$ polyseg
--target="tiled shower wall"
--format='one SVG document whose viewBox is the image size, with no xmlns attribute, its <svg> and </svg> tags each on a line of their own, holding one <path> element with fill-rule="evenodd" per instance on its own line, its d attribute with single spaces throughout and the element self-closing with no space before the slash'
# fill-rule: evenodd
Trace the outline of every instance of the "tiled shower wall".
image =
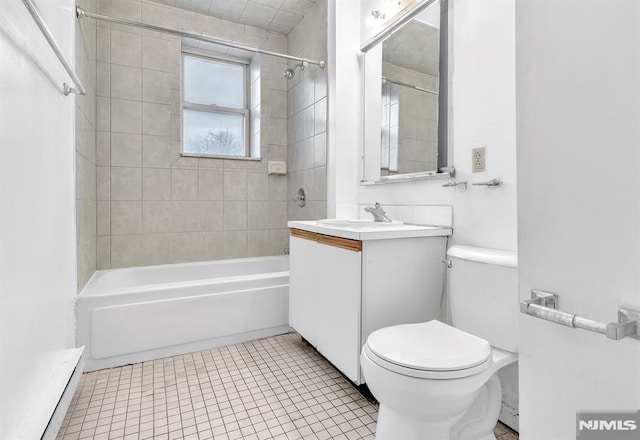
<svg viewBox="0 0 640 440">
<path fill-rule="evenodd" d="M 289 220 L 312 220 L 326 217 L 327 183 L 327 140 L 326 135 L 327 125 L 326 121 L 327 107 L 327 72 L 314 65 L 309 65 L 302 72 L 296 68 L 296 76 L 288 82 L 288 142 L 289 193 L 295 194 L 300 187 L 305 188 L 307 199 L 306 207 L 301 208 L 293 201 L 289 199 Z M 327 60 L 327 0 L 318 0 L 308 13 L 287 35 L 287 43 L 290 54 L 314 60 Z M 290 61 L 288 66 L 293 66 L 295 62 Z"/>
<path fill-rule="evenodd" d="M 75 120 L 76 210 L 77 281 L 78 291 L 82 288 L 96 269 L 96 146 L 95 142 L 96 114 L 96 26 L 95 21 L 83 20 L 76 22 L 75 56 L 76 70 L 87 91 L 86 95 L 76 95 Z M 96 8 L 96 0 L 79 0 L 77 5 L 88 11 L 95 12 Z"/>
<path fill-rule="evenodd" d="M 261 129 L 251 128 L 260 146 L 262 160 L 257 161 L 180 157 L 181 125 L 180 76 L 181 42 L 179 38 L 144 30 L 99 22 L 97 32 L 97 265 L 99 269 L 228 258 L 282 254 L 288 242 L 287 226 L 287 176 L 268 176 L 267 160 L 287 160 L 287 85 L 281 74 L 286 67 L 282 59 L 266 56 L 260 57 L 261 71 L 253 73 L 254 84 L 260 84 L 259 94 Z M 133 0 L 98 0 L 99 13 L 161 26 L 204 33 L 273 51 L 286 52 L 287 42 L 283 35 L 167 6 Z"/>
<path fill-rule="evenodd" d="M 399 86 L 399 111 L 398 122 L 399 126 L 397 144 L 398 142 L 398 174 L 435 170 L 437 166 L 438 138 L 438 95 L 404 86 Z M 385 62 L 383 66 L 383 75 L 393 81 L 414 85 L 420 88 L 437 92 L 439 85 L 438 78 L 433 76 Z"/>
</svg>

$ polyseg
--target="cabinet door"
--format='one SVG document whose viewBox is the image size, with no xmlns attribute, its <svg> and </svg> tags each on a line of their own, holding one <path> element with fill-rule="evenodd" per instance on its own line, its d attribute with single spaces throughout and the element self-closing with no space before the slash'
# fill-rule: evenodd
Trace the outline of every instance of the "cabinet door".
<svg viewBox="0 0 640 440">
<path fill-rule="evenodd" d="M 290 325 L 308 341 L 335 366 L 354 382 L 358 383 L 359 378 L 361 282 L 361 253 L 292 236 L 290 243 Z"/>
<path fill-rule="evenodd" d="M 304 338 L 316 348 L 321 322 L 318 313 L 318 309 L 322 292 L 317 283 L 320 265 L 316 254 L 317 242 L 290 236 L 290 275 L 289 298 L 289 324 Z"/>
<path fill-rule="evenodd" d="M 319 334 L 317 349 L 344 374 L 354 382 L 359 383 L 360 370 L 359 365 L 360 343 L 361 307 L 361 257 L 362 253 L 324 244 L 317 244 L 320 264 L 318 274 L 318 285 L 322 291 L 318 312 L 322 320 L 321 330 Z"/>
</svg>

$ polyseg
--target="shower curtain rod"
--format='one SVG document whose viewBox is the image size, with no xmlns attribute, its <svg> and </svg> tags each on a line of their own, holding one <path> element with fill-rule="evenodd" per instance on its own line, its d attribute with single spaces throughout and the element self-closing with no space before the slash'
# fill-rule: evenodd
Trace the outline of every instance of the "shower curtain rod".
<svg viewBox="0 0 640 440">
<path fill-rule="evenodd" d="M 382 80 L 385 81 L 391 82 L 391 83 L 410 88 L 435 95 L 439 95 L 439 92 L 428 89 L 412 84 L 396 80 L 393 80 L 387 77 L 383 76 L 382 75 Z"/>
<path fill-rule="evenodd" d="M 104 15 L 88 12 L 77 6 L 76 9 L 76 14 L 78 18 L 92 18 L 119 24 L 128 25 L 139 28 L 148 29 L 159 32 L 170 34 L 181 37 L 188 38 L 238 49 L 282 58 L 301 62 L 316 65 L 323 69 L 325 68 L 326 64 L 325 60 L 319 61 L 312 60 L 305 58 L 292 56 L 275 52 L 260 49 L 229 42 L 201 34 L 185 31 L 180 31 L 154 25 L 146 24 L 124 19 L 116 18 Z"/>
</svg>

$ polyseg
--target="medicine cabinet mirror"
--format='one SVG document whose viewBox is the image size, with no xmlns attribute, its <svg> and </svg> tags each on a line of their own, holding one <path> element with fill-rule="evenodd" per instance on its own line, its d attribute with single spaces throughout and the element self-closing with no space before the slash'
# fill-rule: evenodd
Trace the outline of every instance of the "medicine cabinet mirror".
<svg viewBox="0 0 640 440">
<path fill-rule="evenodd" d="M 386 21 L 378 32 L 361 46 L 364 63 L 364 119 L 364 184 L 385 183 L 428 178 L 449 177 L 452 169 L 451 155 L 448 150 L 450 121 L 448 99 L 449 91 L 448 0 L 416 0 L 405 5 L 403 9 L 390 17 L 386 17 L 386 12 L 372 11 L 373 16 Z"/>
</svg>

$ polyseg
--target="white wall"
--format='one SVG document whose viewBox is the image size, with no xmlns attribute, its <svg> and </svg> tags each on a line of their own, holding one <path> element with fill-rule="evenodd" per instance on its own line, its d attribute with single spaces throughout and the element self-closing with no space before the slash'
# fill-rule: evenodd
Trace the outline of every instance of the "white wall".
<svg viewBox="0 0 640 440">
<path fill-rule="evenodd" d="M 499 188 L 470 187 L 465 193 L 442 187 L 442 180 L 367 186 L 360 186 L 361 172 L 360 118 L 361 104 L 358 94 L 360 77 L 358 44 L 352 44 L 348 38 L 358 38 L 360 30 L 354 29 L 353 22 L 363 16 L 355 5 L 356 1 L 337 2 L 342 11 L 335 19 L 345 21 L 344 26 L 337 25 L 339 45 L 329 47 L 336 47 L 334 65 L 330 64 L 330 110 L 329 119 L 338 125 L 330 125 L 330 152 L 335 160 L 335 167 L 329 166 L 336 172 L 333 205 L 367 203 L 420 205 L 429 204 L 454 206 L 454 229 L 453 242 L 511 250 L 517 250 L 516 217 L 515 95 L 515 41 L 514 0 L 489 0 L 481 2 L 470 0 L 456 0 L 451 2 L 453 58 L 452 97 L 453 114 L 451 123 L 452 135 L 453 163 L 457 171 L 457 179 L 477 182 L 499 177 L 505 184 Z M 471 174 L 471 149 L 482 144 L 487 148 L 486 172 Z M 332 203 L 330 198 L 328 207 L 331 213 Z"/>
<path fill-rule="evenodd" d="M 603 8 L 602 0 L 518 0 L 516 7 L 517 48 L 517 102 L 519 271 L 521 299 L 528 298 L 533 287 L 558 293 L 561 310 L 605 323 L 615 321 L 618 306 L 640 310 L 640 98 L 640 4 L 635 0 L 618 0 L 613 7 Z M 637 410 L 640 406 L 640 340 L 611 341 L 601 335 L 564 327 L 522 315 L 520 320 L 521 438 L 525 440 L 576 438 L 576 410 Z"/>
<path fill-rule="evenodd" d="M 344 204 L 351 206 L 357 211 L 358 189 L 360 160 L 361 128 L 360 60 L 359 56 L 360 38 L 359 18 L 360 14 L 360 0 L 330 0 L 328 7 L 329 23 L 328 46 L 328 110 L 327 119 L 328 123 L 327 160 L 327 217 L 335 217 L 337 208 Z"/>
<path fill-rule="evenodd" d="M 34 424 L 32 407 L 39 398 L 38 394 L 48 383 L 64 350 L 73 347 L 73 301 L 76 288 L 74 186 L 74 98 L 61 95 L 61 83 L 68 80 L 20 1 L 0 2 L 0 146 L 0 349 L 0 439 L 16 439 L 23 427 Z M 71 0 L 39 1 L 41 10 L 68 59 L 73 59 L 74 17 Z"/>
</svg>

